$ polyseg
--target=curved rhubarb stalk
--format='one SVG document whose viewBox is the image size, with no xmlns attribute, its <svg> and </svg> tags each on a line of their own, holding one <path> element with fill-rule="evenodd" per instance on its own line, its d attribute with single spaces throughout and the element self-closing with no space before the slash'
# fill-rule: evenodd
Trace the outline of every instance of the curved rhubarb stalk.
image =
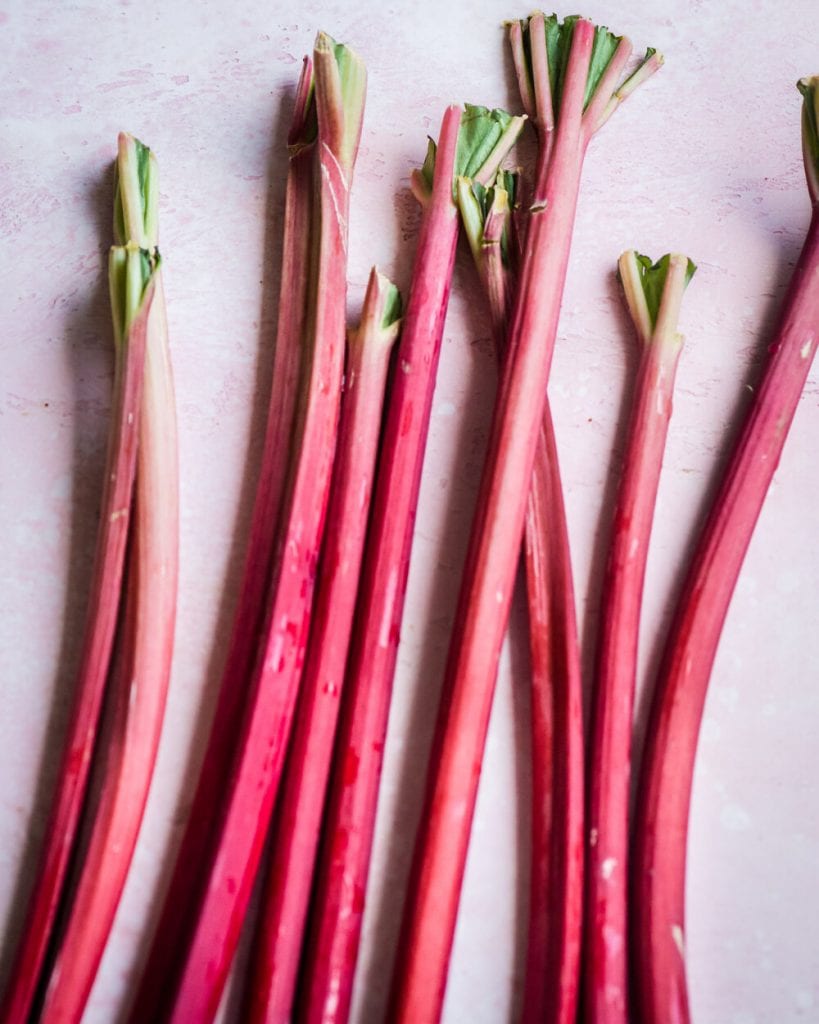
<svg viewBox="0 0 819 1024">
<path fill-rule="evenodd" d="M 154 1019 L 184 1024 L 214 1019 L 239 939 L 270 821 L 283 766 L 302 668 L 312 609 L 312 597 L 334 457 L 343 364 L 346 306 L 346 249 L 350 183 L 361 130 L 366 76 L 363 64 L 352 51 L 319 32 L 314 51 L 315 101 L 318 126 L 315 181 L 318 223 L 311 242 L 313 257 L 306 339 L 304 390 L 297 416 L 298 455 L 292 467 L 283 506 L 283 529 L 279 534 L 260 647 L 251 679 L 224 801 L 215 811 L 216 824 L 198 871 L 196 899 L 187 909 L 178 948 L 161 977 L 146 977 L 144 984 L 157 990 L 160 1010 Z"/>
<path fill-rule="evenodd" d="M 268 885 L 263 900 L 245 1017 L 252 1024 L 286 1024 L 290 1020 L 310 894 L 354 614 L 381 424 L 389 357 L 400 328 L 401 298 L 395 286 L 372 268 L 359 328 L 349 333 L 338 444 L 314 617 L 292 741 L 288 752 L 283 790 L 274 828 Z"/>
<path fill-rule="evenodd" d="M 109 934 L 135 848 L 152 777 L 159 742 L 172 661 L 178 574 L 178 478 L 175 403 L 161 274 L 154 238 L 148 235 L 155 293 L 148 319 L 133 528 L 129 553 L 122 648 L 115 659 L 112 682 L 116 693 L 113 726 L 104 757 L 102 790 L 51 973 L 40 1020 L 45 1024 L 73 1024 L 82 1016 Z M 137 232 L 129 228 L 126 214 L 126 231 L 130 238 Z"/>
<path fill-rule="evenodd" d="M 195 901 L 199 876 L 192 866 L 201 864 L 217 821 L 213 808 L 220 805 L 227 789 L 230 761 L 234 754 L 264 614 L 266 589 L 269 585 L 278 513 L 284 489 L 294 421 L 308 293 L 316 125 L 313 98 L 313 67 L 311 59 L 305 56 L 288 137 L 289 166 L 285 202 L 282 271 L 271 392 L 262 457 L 245 560 L 244 573 L 219 695 L 204 759 L 184 834 L 131 1016 L 134 1024 L 156 1019 L 163 986 L 156 984 L 177 954 L 186 919 L 186 910 Z"/>
<path fill-rule="evenodd" d="M 648 258 L 629 250 L 619 258 L 619 273 L 640 346 L 640 362 L 603 593 L 601 627 L 594 695 L 589 788 L 589 831 L 586 920 L 585 1015 L 590 1024 L 625 1024 L 633 1018 L 629 1012 L 627 957 L 627 906 L 631 741 L 641 601 L 655 503 L 672 404 L 674 381 L 683 339 L 676 327 L 682 295 L 696 267 L 684 255 L 666 255 L 653 266 Z"/>
<path fill-rule="evenodd" d="M 724 478 L 700 538 L 668 637 L 651 715 L 638 796 L 632 880 L 636 916 L 632 936 L 639 1018 L 643 1024 L 685 1024 L 690 1020 L 685 973 L 684 895 L 687 829 L 696 746 L 707 687 L 724 622 L 744 557 L 803 389 L 819 337 L 819 133 L 819 76 L 798 83 L 803 96 L 802 140 L 813 218 L 783 306 L 779 330 L 769 350 L 770 356 Z"/>
<path fill-rule="evenodd" d="M 560 1024 L 575 1024 L 578 994 L 583 894 L 584 757 L 581 670 L 568 532 L 552 418 L 547 397 L 535 460 L 525 524 L 525 553 L 532 676 L 532 840 L 528 936 L 522 1019 L 527 1024 L 548 1020 Z M 509 305 L 514 292 L 519 254 L 512 213 L 519 188 L 517 176 L 503 171 L 490 191 L 462 177 L 458 189 L 459 205 L 472 252 L 488 300 L 499 357 L 504 357 Z"/>
<path fill-rule="evenodd" d="M 111 424 L 92 585 L 73 711 L 57 786 L 44 841 L 43 851 L 22 937 L 0 1015 L 7 1024 L 23 1024 L 28 1019 L 64 885 L 85 798 L 119 609 L 127 538 L 130 524 L 144 374 L 147 322 L 154 294 L 147 257 L 140 249 L 142 232 L 137 246 L 113 248 L 111 255 L 111 300 L 114 313 L 115 364 Z M 117 165 L 117 211 L 126 203 L 155 211 L 156 171 L 154 156 L 133 137 L 120 135 Z"/>
<path fill-rule="evenodd" d="M 528 222 L 520 277 L 483 476 L 450 651 L 429 778 L 426 807 L 418 837 L 393 990 L 393 1021 L 433 1023 L 440 1017 L 501 644 L 505 634 L 524 525 L 567 264 L 583 158 L 588 143 L 617 96 L 618 82 L 631 50 L 629 43 L 582 19 L 545 19 L 539 14 L 528 21 L 529 51 L 544 32 L 546 77 L 538 83 L 553 105 L 554 139 L 547 163 L 540 161 Z"/>
<path fill-rule="evenodd" d="M 468 106 L 464 112 L 453 106 L 444 115 L 438 147 L 430 143 L 424 168 L 413 175 L 413 187 L 429 190 L 390 395 L 356 616 L 356 635 L 352 646 L 330 794 L 305 961 L 299 1020 L 340 1024 L 348 1019 L 363 913 L 385 737 L 423 460 L 458 231 L 458 216 L 453 194 L 456 172 L 490 180 L 519 133 L 520 123 L 503 112 Z"/>
</svg>

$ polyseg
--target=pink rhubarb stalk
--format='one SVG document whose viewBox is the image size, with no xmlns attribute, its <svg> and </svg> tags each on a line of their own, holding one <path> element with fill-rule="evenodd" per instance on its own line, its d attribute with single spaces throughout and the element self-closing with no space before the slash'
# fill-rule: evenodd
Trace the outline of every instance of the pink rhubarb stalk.
<svg viewBox="0 0 819 1024">
<path fill-rule="evenodd" d="M 0 1014 L 6 1024 L 24 1024 L 28 1019 L 64 887 L 86 793 L 90 767 L 110 663 L 119 608 L 137 457 L 140 409 L 142 401 L 147 324 L 154 293 L 153 285 L 146 287 L 144 258 L 138 247 L 142 244 L 143 224 L 136 248 L 113 250 L 112 263 L 117 265 L 117 288 L 112 274 L 111 300 L 115 310 L 115 370 L 110 433 L 91 592 L 72 717 L 45 838 L 43 851 L 20 945 Z M 142 209 L 142 200 L 156 191 L 155 164 L 151 155 L 139 163 L 135 151 L 142 145 L 128 135 L 119 138 L 118 193 L 122 204 Z"/>
<path fill-rule="evenodd" d="M 302 342 L 307 310 L 316 133 L 312 59 L 305 57 L 288 137 L 289 165 L 285 199 L 282 270 L 271 392 L 265 437 L 240 593 L 211 732 L 188 819 L 131 1017 L 134 1024 L 155 1019 L 163 989 L 155 983 L 176 956 L 186 923 L 185 909 L 195 901 L 200 878 L 193 866 L 201 864 L 218 821 L 214 811 L 224 797 L 264 617 L 266 590 L 270 582 L 276 526 L 285 483 L 298 388 Z"/>
<path fill-rule="evenodd" d="M 73 895 L 61 932 L 40 1019 L 45 1024 L 74 1024 L 82 1016 L 109 934 L 135 848 L 152 777 L 159 742 L 172 661 L 178 574 L 178 481 L 175 403 L 161 274 L 155 236 L 148 240 L 155 295 L 149 316 L 140 425 L 134 520 L 130 542 L 122 642 L 114 663 L 112 681 L 116 693 L 112 731 L 104 754 L 102 787 L 81 866 L 73 885 Z M 125 212 L 126 237 L 133 238 L 138 234 Z"/>
<path fill-rule="evenodd" d="M 589 843 L 587 857 L 586 952 L 584 969 L 585 1015 L 590 1024 L 627 1024 L 632 1017 L 629 1011 L 627 957 L 627 905 L 631 742 L 641 602 L 653 515 L 671 410 L 675 373 L 683 342 L 677 324 L 682 295 L 695 267 L 685 256 L 667 255 L 652 267 L 651 260 L 630 250 L 619 258 L 619 274 L 641 348 L 630 428 L 616 509 L 602 602 L 602 618 L 595 687 L 589 787 Z"/>
<path fill-rule="evenodd" d="M 440 1017 L 501 644 L 504 638 L 523 532 L 534 461 L 544 413 L 546 389 L 563 290 L 583 158 L 589 139 L 613 110 L 624 90 L 617 85 L 630 53 L 630 43 L 581 19 L 568 19 L 562 24 L 536 15 L 528 23 L 530 50 L 537 45 L 546 46 L 546 74 L 540 92 L 551 99 L 556 133 L 547 165 L 541 163 L 529 212 L 523 259 L 486 461 L 449 658 L 429 779 L 426 806 L 419 833 L 394 981 L 392 1020 L 399 1022 L 436 1022 Z"/>
<path fill-rule="evenodd" d="M 348 1019 L 361 929 L 384 745 L 423 460 L 458 231 L 458 216 L 453 194 L 456 170 L 489 181 L 519 132 L 519 123 L 502 112 L 467 106 L 465 113 L 453 106 L 445 112 L 437 150 L 431 143 L 424 171 L 415 174 L 431 192 L 424 214 L 390 396 L 366 549 L 335 762 L 303 972 L 298 1020 L 342 1024 Z"/>
<path fill-rule="evenodd" d="M 639 1019 L 644 1024 L 686 1024 L 690 1018 L 685 973 L 684 893 L 688 820 L 696 745 L 709 679 L 732 594 L 766 494 L 775 471 L 816 349 L 819 327 L 819 76 L 798 83 L 803 96 L 802 134 L 806 173 L 812 207 L 812 222 L 781 313 L 779 330 L 769 350 L 770 356 L 719 491 L 700 538 L 667 641 L 652 710 L 638 796 L 632 881 L 635 919 L 632 937 Z"/>
<path fill-rule="evenodd" d="M 529 922 L 522 1019 L 526 1024 L 549 1020 L 561 1024 L 575 1024 L 578 994 L 583 894 L 584 757 L 581 671 L 568 532 L 553 425 L 547 398 L 535 459 L 525 525 L 525 554 L 532 675 L 532 829 Z M 505 356 L 508 308 L 514 292 L 519 254 L 510 201 L 519 190 L 518 176 L 502 171 L 489 192 L 462 178 L 459 182 L 459 204 L 472 251 L 488 300 L 499 357 Z"/>
<path fill-rule="evenodd" d="M 217 821 L 200 870 L 195 902 L 187 908 L 178 948 L 162 976 L 146 977 L 143 983 L 158 990 L 160 1008 L 154 1019 L 179 1024 L 212 1020 L 216 1014 L 241 931 L 269 825 L 283 766 L 303 664 L 312 608 L 312 597 L 334 457 L 343 364 L 346 308 L 346 249 L 350 183 L 361 130 L 366 77 L 363 65 L 353 52 L 320 33 L 314 51 L 314 97 L 318 127 L 315 181 L 318 221 L 312 238 L 311 293 L 306 329 L 304 391 L 297 418 L 298 452 L 284 499 L 282 524 L 260 646 L 247 695 L 225 799 L 214 811 Z"/>
<path fill-rule="evenodd" d="M 290 1019 L 309 900 L 353 620 L 380 434 L 385 387 L 392 346 L 399 333 L 400 297 L 395 286 L 373 268 L 358 330 L 349 332 L 339 439 L 319 575 L 320 582 L 292 741 L 287 757 L 285 780 L 274 827 L 269 878 L 263 901 L 245 1018 L 253 1024 L 286 1024 Z"/>
</svg>

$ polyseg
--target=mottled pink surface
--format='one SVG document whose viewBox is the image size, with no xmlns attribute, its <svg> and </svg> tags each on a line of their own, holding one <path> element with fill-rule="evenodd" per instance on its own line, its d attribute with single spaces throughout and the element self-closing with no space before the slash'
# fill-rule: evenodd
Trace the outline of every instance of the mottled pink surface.
<svg viewBox="0 0 819 1024">
<path fill-rule="evenodd" d="M 110 239 L 111 166 L 118 129 L 132 130 L 157 151 L 162 175 L 161 226 L 180 419 L 182 493 L 180 602 L 174 671 L 157 773 L 133 868 L 85 1020 L 106 1023 L 121 1013 L 180 831 L 212 709 L 234 601 L 261 436 L 275 317 L 284 168 L 284 125 L 301 58 L 319 26 L 359 48 L 371 72 L 368 108 L 353 197 L 349 305 L 356 312 L 373 261 L 406 287 L 419 217 L 406 185 L 448 101 L 516 105 L 500 22 L 529 10 L 486 2 L 316 3 L 49 3 L 0 2 L 0 226 L 2 262 L 1 550 L 0 903 L 5 929 L 3 974 L 32 874 L 76 671 L 103 465 L 113 363 L 103 259 Z M 551 389 L 570 518 L 582 630 L 587 651 L 594 636 L 607 526 L 635 362 L 634 345 L 612 274 L 621 249 L 686 251 L 700 266 L 681 317 L 686 338 L 648 572 L 641 656 L 649 671 L 703 504 L 724 463 L 727 440 L 753 386 L 809 216 L 800 158 L 798 76 L 819 71 L 814 2 L 659 0 L 641 15 L 622 0 L 591 0 L 583 12 L 665 52 L 668 64 L 609 124 L 589 152 Z M 742 574 L 715 669 L 697 766 L 689 854 L 688 945 L 694 1019 L 699 1024 L 791 1024 L 819 1020 L 819 794 L 817 785 L 819 548 L 816 539 L 819 392 L 813 370 Z M 399 906 L 494 385 L 490 331 L 465 251 L 459 258 L 433 414 L 390 731 L 355 1015 L 357 1023 L 379 1021 L 384 1006 Z M 525 639 L 518 605 L 501 671 L 447 998 L 446 1021 L 492 1024 L 512 1018 L 518 1000 L 526 882 L 527 774 Z"/>
</svg>

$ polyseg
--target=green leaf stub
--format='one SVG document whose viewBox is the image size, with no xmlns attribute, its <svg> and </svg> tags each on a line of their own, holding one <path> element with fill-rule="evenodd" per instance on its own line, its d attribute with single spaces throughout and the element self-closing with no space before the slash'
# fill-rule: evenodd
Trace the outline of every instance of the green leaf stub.
<svg viewBox="0 0 819 1024">
<path fill-rule="evenodd" d="M 640 283 L 643 291 L 652 328 L 656 325 L 670 264 L 671 255 L 667 254 L 652 264 L 650 257 L 635 253 L 635 258 L 638 270 Z M 688 258 L 685 280 L 686 287 L 696 271 L 696 265 Z"/>
<path fill-rule="evenodd" d="M 403 310 L 402 300 L 400 292 L 396 285 L 390 282 L 388 289 L 384 298 L 381 324 L 381 328 L 385 330 L 391 327 L 401 318 Z"/>
<path fill-rule="evenodd" d="M 806 175 L 811 196 L 814 203 L 819 202 L 819 75 L 801 79 L 796 85 L 803 97 L 802 128 L 802 141 Z"/>
</svg>

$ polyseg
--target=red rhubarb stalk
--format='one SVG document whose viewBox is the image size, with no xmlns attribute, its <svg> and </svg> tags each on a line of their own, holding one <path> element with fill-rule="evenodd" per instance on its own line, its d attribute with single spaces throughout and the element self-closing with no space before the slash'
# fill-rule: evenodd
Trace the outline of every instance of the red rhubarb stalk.
<svg viewBox="0 0 819 1024">
<path fill-rule="evenodd" d="M 700 538 L 669 633 L 652 710 L 638 796 L 633 867 L 634 927 L 632 936 L 639 1018 L 643 1024 L 686 1024 L 690 1018 L 685 973 L 684 891 L 687 829 L 696 746 L 707 688 L 721 632 L 741 566 L 803 389 L 819 336 L 819 209 L 819 76 L 798 83 L 803 96 L 802 139 L 813 218 L 783 306 L 779 330 L 769 350 L 769 358 L 720 488 Z"/>
<path fill-rule="evenodd" d="M 116 693 L 113 725 L 104 756 L 102 789 L 84 856 L 60 936 L 40 1019 L 45 1024 L 74 1024 L 82 1016 L 109 934 L 135 848 L 156 759 L 172 662 L 178 571 L 178 481 L 175 403 L 163 290 L 155 237 L 149 239 L 154 297 L 149 315 L 140 424 L 134 519 L 129 551 L 122 646 L 114 661 L 112 681 Z M 126 236 L 133 238 L 137 231 L 129 223 L 126 210 Z"/>
<path fill-rule="evenodd" d="M 641 601 L 653 515 L 671 410 L 675 374 L 683 339 L 676 328 L 682 296 L 695 267 L 684 255 L 666 255 L 653 266 L 648 258 L 629 250 L 619 258 L 619 274 L 641 348 L 630 427 L 616 508 L 602 601 L 602 617 L 595 686 L 589 788 L 589 842 L 587 856 L 586 952 L 584 969 L 585 1013 L 588 1024 L 627 1024 L 632 1017 L 629 1011 L 627 959 L 627 905 L 631 742 Z"/>
<path fill-rule="evenodd" d="M 147 321 L 154 293 L 152 287 L 146 288 L 145 261 L 139 249 L 139 244 L 128 251 L 119 247 L 112 252 L 111 300 L 114 307 L 115 363 L 110 433 L 91 592 L 72 716 L 38 871 L 21 942 L 0 1016 L 8 1024 L 22 1024 L 28 1019 L 63 890 L 86 793 L 90 766 L 110 663 L 118 614 L 135 476 L 145 360 Z M 119 205 L 141 206 L 142 198 L 156 191 L 154 158 L 135 159 L 140 144 L 130 136 L 120 136 L 117 168 Z M 117 283 L 114 289 L 114 263 Z"/>
<path fill-rule="evenodd" d="M 357 594 L 381 424 L 385 386 L 392 346 L 399 333 L 400 297 L 396 287 L 373 268 L 358 330 L 349 332 L 339 437 L 313 623 L 292 741 L 287 757 L 285 778 L 272 839 L 272 857 L 256 943 L 255 960 L 245 1019 L 255 1024 L 286 1024 L 290 1019 L 343 684 Z"/>
<path fill-rule="evenodd" d="M 315 100 L 318 130 L 315 184 L 319 219 L 312 239 L 311 294 L 306 331 L 304 390 L 297 421 L 298 453 L 284 500 L 283 529 L 277 541 L 276 559 L 260 647 L 253 672 L 223 807 L 214 809 L 217 823 L 202 864 L 196 900 L 188 909 L 177 952 L 160 977 L 147 977 L 143 983 L 158 990 L 160 1010 L 155 1018 L 183 1024 L 214 1019 L 239 938 L 269 825 L 283 765 L 303 663 L 311 613 L 313 591 L 334 456 L 344 351 L 346 287 L 346 247 L 350 181 L 360 136 L 366 78 L 363 65 L 355 54 L 320 32 L 314 49 Z"/>
<path fill-rule="evenodd" d="M 532 672 L 532 828 L 529 921 L 522 1019 L 527 1024 L 547 1020 L 562 1024 L 575 1024 L 578 995 L 583 893 L 584 812 L 582 683 L 568 532 L 553 425 L 547 398 L 536 454 L 526 516 L 524 540 Z M 510 203 L 519 189 L 517 176 L 503 171 L 489 192 L 464 179 L 459 179 L 459 207 L 488 300 L 499 356 L 505 355 L 508 306 L 513 295 L 519 254 Z"/>
<path fill-rule="evenodd" d="M 424 214 L 390 396 L 367 543 L 334 770 L 332 780 L 301 987 L 298 1020 L 342 1024 L 348 1019 L 359 945 L 385 736 L 423 459 L 458 232 L 458 217 L 453 195 L 456 170 L 489 181 L 519 132 L 519 119 L 473 106 L 463 111 L 453 106 L 445 112 L 437 150 L 431 142 L 424 171 L 431 193 Z"/>
<path fill-rule="evenodd" d="M 548 82 L 556 127 L 549 163 L 540 168 L 530 209 L 521 271 L 478 504 L 452 641 L 429 777 L 426 806 L 418 838 L 393 987 L 393 1021 L 434 1023 L 440 1016 L 501 644 L 505 633 L 521 544 L 536 449 L 544 414 L 546 389 L 568 257 L 583 158 L 588 142 L 617 103 L 617 85 L 631 48 L 629 43 L 581 19 L 567 19 L 563 24 L 537 16 L 527 24 L 531 42 L 546 27 Z"/>
<path fill-rule="evenodd" d="M 186 920 L 184 909 L 192 906 L 200 879 L 193 866 L 201 864 L 218 819 L 213 809 L 221 804 L 229 778 L 229 769 L 242 719 L 248 686 L 264 617 L 266 590 L 270 582 L 276 525 L 285 483 L 298 388 L 302 341 L 307 309 L 316 124 L 313 100 L 313 69 L 311 59 L 305 56 L 288 137 L 289 165 L 285 201 L 281 284 L 269 411 L 240 593 L 216 709 L 204 759 L 175 866 L 132 1013 L 133 1024 L 155 1019 L 162 991 L 152 980 L 161 977 L 178 951 Z"/>
</svg>

